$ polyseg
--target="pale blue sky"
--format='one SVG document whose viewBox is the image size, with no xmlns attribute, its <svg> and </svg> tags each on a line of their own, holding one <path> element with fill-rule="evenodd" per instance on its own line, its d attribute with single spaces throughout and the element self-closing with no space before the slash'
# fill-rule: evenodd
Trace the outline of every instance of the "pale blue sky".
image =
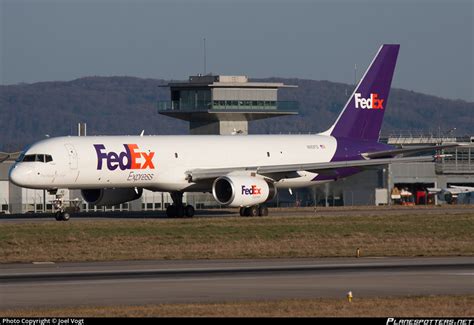
<svg viewBox="0 0 474 325">
<path fill-rule="evenodd" d="M 431 1 L 423 0 L 336 1 L 270 0 L 240 1 L 221 0 L 205 1 L 177 0 L 171 1 L 53 0 L 0 0 L 1 44 L 0 84 L 74 79 L 86 76 L 129 76 L 171 79 L 186 79 L 189 75 L 203 72 L 203 37 L 207 40 L 207 72 L 226 74 L 244 74 L 255 78 L 274 77 L 291 77 L 352 83 L 354 79 L 354 63 L 358 66 L 360 76 L 382 43 L 401 43 L 401 48 L 393 86 L 444 97 L 474 101 L 474 30 L 474 0 Z"/>
</svg>

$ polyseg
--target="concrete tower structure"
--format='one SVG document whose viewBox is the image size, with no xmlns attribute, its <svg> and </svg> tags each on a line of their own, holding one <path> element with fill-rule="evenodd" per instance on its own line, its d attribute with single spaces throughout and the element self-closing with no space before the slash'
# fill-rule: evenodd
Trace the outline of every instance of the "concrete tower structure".
<svg viewBox="0 0 474 325">
<path fill-rule="evenodd" d="M 277 93 L 279 88 L 293 88 L 298 87 L 281 83 L 259 82 L 250 82 L 246 76 L 200 75 L 189 77 L 189 82 L 179 82 L 171 83 L 166 86 L 170 88 L 171 96 L 171 101 L 160 101 L 158 105 L 159 113 L 165 115 L 190 122 L 190 134 L 248 134 L 248 121 L 280 116 L 297 115 L 298 103 L 294 101 L 278 101 Z"/>
</svg>

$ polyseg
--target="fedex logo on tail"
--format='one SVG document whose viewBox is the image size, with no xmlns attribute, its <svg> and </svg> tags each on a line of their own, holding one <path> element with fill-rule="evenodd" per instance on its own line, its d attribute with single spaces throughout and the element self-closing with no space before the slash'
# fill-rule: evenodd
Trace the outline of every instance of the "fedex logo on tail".
<svg viewBox="0 0 474 325">
<path fill-rule="evenodd" d="M 356 92 L 354 96 L 355 100 L 355 108 L 370 109 L 384 109 L 383 105 L 384 99 L 378 99 L 379 95 L 375 93 L 371 93 L 369 98 L 362 98 L 361 94 Z"/>
<path fill-rule="evenodd" d="M 244 185 L 242 185 L 241 188 L 241 194 L 244 195 L 261 195 L 261 188 L 259 188 L 255 185 L 253 185 L 249 188 Z"/>
<path fill-rule="evenodd" d="M 94 144 L 97 156 L 97 169 L 102 170 L 105 161 L 106 168 L 112 171 L 118 168 L 122 170 L 156 169 L 155 168 L 152 160 L 156 152 L 140 152 L 137 144 L 123 144 L 125 150 L 118 153 L 112 151 L 108 152 L 103 144 Z"/>
</svg>

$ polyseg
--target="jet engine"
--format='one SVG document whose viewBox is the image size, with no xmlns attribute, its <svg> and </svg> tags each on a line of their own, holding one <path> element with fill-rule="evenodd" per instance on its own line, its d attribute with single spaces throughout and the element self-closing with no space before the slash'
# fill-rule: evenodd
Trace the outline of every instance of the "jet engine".
<svg viewBox="0 0 474 325">
<path fill-rule="evenodd" d="M 452 192 L 446 190 L 442 190 L 438 195 L 438 197 L 439 199 L 444 201 L 449 204 L 452 204 L 455 196 Z"/>
<path fill-rule="evenodd" d="M 141 197 L 144 189 L 132 188 L 118 188 L 114 189 L 85 189 L 81 190 L 81 194 L 84 200 L 90 204 L 95 205 L 104 205 L 109 206 L 116 205 L 135 200 Z"/>
<path fill-rule="evenodd" d="M 214 197 L 216 201 L 223 205 L 233 207 L 247 207 L 266 202 L 274 198 L 276 194 L 276 187 L 271 183 L 260 177 L 242 176 L 221 176 L 214 181 L 212 188 L 213 197 Z"/>
</svg>

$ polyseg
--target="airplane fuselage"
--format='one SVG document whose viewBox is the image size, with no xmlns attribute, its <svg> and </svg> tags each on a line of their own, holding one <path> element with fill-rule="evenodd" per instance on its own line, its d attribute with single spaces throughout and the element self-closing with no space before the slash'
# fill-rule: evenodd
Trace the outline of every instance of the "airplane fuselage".
<svg viewBox="0 0 474 325">
<path fill-rule="evenodd" d="M 233 136 L 118 136 L 64 137 L 45 139 L 33 145 L 26 151 L 24 155 L 51 155 L 51 161 L 24 161 L 17 163 L 11 171 L 11 180 L 24 187 L 45 189 L 66 188 L 72 189 L 113 188 L 136 187 L 162 191 L 207 191 L 207 184 L 196 184 L 186 179 L 186 172 L 192 169 L 252 166 L 279 165 L 314 163 L 345 159 L 361 159 L 359 147 L 347 139 L 338 140 L 332 136 L 316 135 L 237 135 Z M 318 174 L 305 171 L 297 171 L 297 175 L 293 173 L 287 178 L 280 179 L 275 185 L 281 188 L 292 188 L 309 186 L 324 181 L 337 179 L 337 175 L 329 179 L 318 179 Z M 387 147 L 377 143 L 370 143 L 374 150 Z M 369 145 L 365 142 L 361 148 L 367 149 Z"/>
</svg>

